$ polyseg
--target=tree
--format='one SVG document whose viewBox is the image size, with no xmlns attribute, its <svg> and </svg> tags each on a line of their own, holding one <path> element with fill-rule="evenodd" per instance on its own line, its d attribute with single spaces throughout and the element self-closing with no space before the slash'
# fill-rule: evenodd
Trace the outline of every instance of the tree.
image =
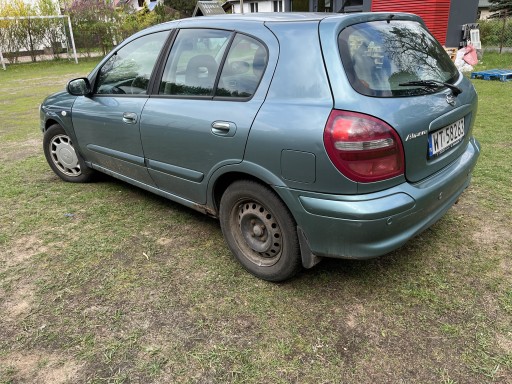
<svg viewBox="0 0 512 384">
<path fill-rule="evenodd" d="M 0 44 L 9 54 L 15 63 L 17 62 L 20 55 L 20 51 L 25 50 L 30 54 L 32 61 L 36 61 L 36 58 L 42 47 L 50 47 L 55 50 L 59 45 L 65 35 L 65 31 L 61 20 L 55 19 L 41 19 L 36 16 L 54 16 L 59 14 L 57 0 L 38 0 L 30 4 L 22 0 L 16 0 L 12 1 L 4 0 L 0 0 L 0 17 L 6 17 L 19 18 L 12 20 L 4 20 L 0 21 Z"/>
<path fill-rule="evenodd" d="M 114 5 L 114 2 L 109 0 L 74 0 L 68 2 L 64 8 L 65 12 L 70 15 L 75 32 L 77 45 L 86 50 L 87 54 L 90 54 L 91 50 L 98 47 L 102 48 L 103 54 L 106 54 L 112 47 L 139 30 L 161 22 L 171 20 L 176 18 L 176 12 L 168 7 L 161 5 L 156 6 L 154 10 L 150 12 L 146 4 L 141 10 L 136 12 L 128 5 Z"/>
<path fill-rule="evenodd" d="M 193 16 L 192 15 L 196 5 L 196 1 L 194 0 L 164 0 L 163 4 L 166 6 L 171 8 L 175 10 L 179 13 L 180 18 Z"/>
<path fill-rule="evenodd" d="M 489 10 L 496 13 L 494 13 L 489 17 L 494 18 L 512 17 L 512 0 L 489 0 L 490 6 Z"/>
<path fill-rule="evenodd" d="M 157 15 L 149 10 L 145 4 L 142 9 L 136 12 L 132 12 L 130 13 L 126 12 L 121 15 L 122 19 L 120 27 L 121 36 L 123 39 L 128 37 L 134 33 L 157 23 Z"/>
<path fill-rule="evenodd" d="M 507 18 L 512 16 L 512 0 L 489 0 L 490 4 L 490 11 L 496 13 L 491 14 L 490 18 L 503 18 L 503 23 L 500 40 L 500 55 L 502 52 L 503 46 L 505 39 L 505 34 L 506 28 Z"/>
<path fill-rule="evenodd" d="M 37 9 L 33 6 L 24 2 L 23 0 L 14 0 L 12 1 L 3 1 L 0 5 L 0 15 L 4 17 L 17 17 L 25 19 L 13 20 L 9 20 L 1 26 L 6 30 L 2 35 L 3 44 L 9 52 L 13 53 L 15 62 L 18 60 L 19 53 L 22 48 L 29 52 L 33 62 L 36 61 L 36 49 L 42 41 L 42 36 L 44 31 L 42 27 L 28 17 L 37 15 Z"/>
<path fill-rule="evenodd" d="M 58 55 L 62 48 L 62 41 L 66 39 L 66 33 L 63 19 L 51 18 L 53 19 L 45 19 L 41 20 L 44 27 L 44 32 L 42 36 L 42 41 L 45 46 L 46 47 L 50 48 L 54 58 L 58 58 Z M 59 4 L 52 0 L 37 0 L 36 7 L 40 16 L 54 16 L 59 15 Z"/>
<path fill-rule="evenodd" d="M 75 33 L 77 45 L 84 49 L 89 56 L 93 48 L 100 47 L 105 55 L 109 51 L 117 40 L 116 32 L 118 22 L 121 18 L 120 14 L 122 10 L 117 10 L 113 5 L 102 0 L 75 0 L 65 5 L 64 11 L 70 15 Z"/>
<path fill-rule="evenodd" d="M 177 19 L 180 16 L 178 12 L 172 8 L 163 4 L 159 4 L 154 8 L 153 12 L 157 15 L 156 19 L 158 24 L 159 23 L 160 23 Z"/>
</svg>

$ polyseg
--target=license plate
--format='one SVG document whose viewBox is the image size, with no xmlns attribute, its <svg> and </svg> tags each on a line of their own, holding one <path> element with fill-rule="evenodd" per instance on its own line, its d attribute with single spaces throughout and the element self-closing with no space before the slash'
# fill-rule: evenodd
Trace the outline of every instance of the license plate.
<svg viewBox="0 0 512 384">
<path fill-rule="evenodd" d="M 459 120 L 430 134 L 429 137 L 429 158 L 439 155 L 448 149 L 454 146 L 463 140 L 464 136 L 464 118 Z"/>
</svg>

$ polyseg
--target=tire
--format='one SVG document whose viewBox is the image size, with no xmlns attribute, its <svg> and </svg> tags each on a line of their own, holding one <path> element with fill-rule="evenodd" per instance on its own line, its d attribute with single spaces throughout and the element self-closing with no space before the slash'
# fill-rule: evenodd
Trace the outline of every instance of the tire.
<svg viewBox="0 0 512 384">
<path fill-rule="evenodd" d="M 277 282 L 287 280 L 300 271 L 302 267 L 295 221 L 285 205 L 274 192 L 257 182 L 245 180 L 235 182 L 228 187 L 221 198 L 219 214 L 222 232 L 231 251 L 244 268 L 255 276 L 264 280 Z"/>
<path fill-rule="evenodd" d="M 47 161 L 54 172 L 58 176 L 63 180 L 69 182 L 82 183 L 90 181 L 94 172 L 91 168 L 87 167 L 81 156 L 75 149 L 70 137 L 62 127 L 58 124 L 54 124 L 45 131 L 43 141 L 43 147 L 45 156 Z"/>
</svg>

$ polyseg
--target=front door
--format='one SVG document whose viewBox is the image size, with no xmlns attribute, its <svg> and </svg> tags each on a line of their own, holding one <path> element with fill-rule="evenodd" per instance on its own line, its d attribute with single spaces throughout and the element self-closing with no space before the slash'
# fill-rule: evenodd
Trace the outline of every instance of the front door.
<svg viewBox="0 0 512 384">
<path fill-rule="evenodd" d="M 75 131 L 80 149 L 87 159 L 97 166 L 150 185 L 154 185 L 145 167 L 143 151 L 140 138 L 140 123 L 141 113 L 148 99 L 148 88 L 151 75 L 159 54 L 169 34 L 169 30 L 141 37 L 125 45 L 113 54 L 98 71 L 93 95 L 89 97 L 78 97 L 73 105 L 72 118 Z"/>
</svg>

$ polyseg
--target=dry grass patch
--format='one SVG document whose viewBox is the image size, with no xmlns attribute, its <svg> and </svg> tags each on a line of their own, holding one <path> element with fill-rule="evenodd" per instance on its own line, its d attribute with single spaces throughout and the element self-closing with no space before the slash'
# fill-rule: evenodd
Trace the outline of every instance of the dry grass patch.
<svg viewBox="0 0 512 384">
<path fill-rule="evenodd" d="M 60 356 L 41 350 L 28 353 L 23 353 L 15 352 L 2 357 L 4 367 L 6 367 L 13 382 L 40 384 L 54 384 L 75 383 L 78 377 L 81 365 L 65 356 Z"/>
</svg>

